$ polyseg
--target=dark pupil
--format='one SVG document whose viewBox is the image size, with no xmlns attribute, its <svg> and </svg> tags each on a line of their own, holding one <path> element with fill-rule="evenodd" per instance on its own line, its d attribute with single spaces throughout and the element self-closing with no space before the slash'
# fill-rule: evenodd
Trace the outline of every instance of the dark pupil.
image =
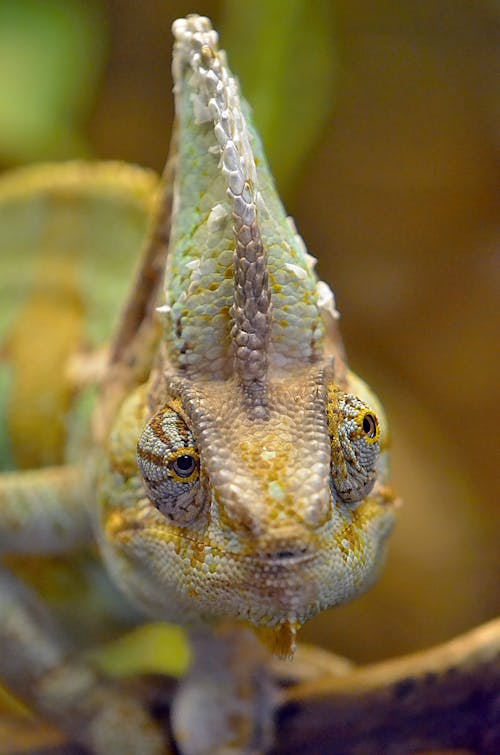
<svg viewBox="0 0 500 755">
<path fill-rule="evenodd" d="M 366 415 L 363 419 L 363 425 L 362 423 L 363 431 L 371 438 L 375 437 L 376 431 L 376 423 L 374 417 L 371 415 Z"/>
<path fill-rule="evenodd" d="M 175 461 L 173 465 L 175 471 L 179 476 L 183 476 L 188 477 L 194 471 L 196 463 L 195 459 L 189 455 L 183 455 L 178 457 Z"/>
</svg>

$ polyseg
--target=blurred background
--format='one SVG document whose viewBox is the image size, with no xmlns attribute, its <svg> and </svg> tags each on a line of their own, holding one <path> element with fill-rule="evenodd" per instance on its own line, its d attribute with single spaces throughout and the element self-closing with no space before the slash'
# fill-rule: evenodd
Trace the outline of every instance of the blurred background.
<svg viewBox="0 0 500 755">
<path fill-rule="evenodd" d="M 131 161 L 161 171 L 166 156 L 172 123 L 170 23 L 177 17 L 193 11 L 211 16 L 253 110 L 283 197 L 318 265 L 319 274 L 334 288 L 351 365 L 372 385 L 385 404 L 392 424 L 394 485 L 404 502 L 392 540 L 383 579 L 369 594 L 352 604 L 323 614 L 308 624 L 301 637 L 362 661 L 411 651 L 446 639 L 496 615 L 500 608 L 499 577 L 498 429 L 500 425 L 498 366 L 499 211 L 498 206 L 500 4 L 495 0 L 376 0 L 212 2 L 101 0 L 0 0 L 0 167 L 4 169 L 35 161 L 80 157 Z"/>
</svg>

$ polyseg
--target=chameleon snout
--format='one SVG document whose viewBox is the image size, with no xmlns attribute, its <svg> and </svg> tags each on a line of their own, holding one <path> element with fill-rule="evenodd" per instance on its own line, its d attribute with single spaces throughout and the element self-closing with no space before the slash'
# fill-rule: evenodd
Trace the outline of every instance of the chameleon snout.
<svg viewBox="0 0 500 755">
<path fill-rule="evenodd" d="M 238 486 L 232 483 L 229 490 L 219 490 L 215 503 L 212 507 L 212 516 L 228 533 L 230 537 L 236 533 L 242 539 L 248 538 L 267 551 L 274 553 L 291 551 L 294 555 L 317 545 L 317 538 L 314 533 L 325 525 L 332 516 L 332 499 L 327 480 L 324 484 L 324 489 L 315 494 L 298 497 L 290 486 L 275 482 L 263 488 L 256 480 L 247 479 L 247 486 Z M 274 489 L 270 491 L 272 484 Z"/>
</svg>

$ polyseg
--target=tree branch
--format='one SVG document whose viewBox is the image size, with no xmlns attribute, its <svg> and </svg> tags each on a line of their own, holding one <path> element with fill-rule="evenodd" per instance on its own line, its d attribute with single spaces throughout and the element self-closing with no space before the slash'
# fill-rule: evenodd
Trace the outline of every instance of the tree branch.
<svg viewBox="0 0 500 755">
<path fill-rule="evenodd" d="M 276 742 L 272 755 L 404 755 L 410 753 L 450 750 L 486 755 L 500 754 L 500 618 L 434 648 L 380 663 L 359 667 L 323 650 L 299 645 L 296 664 L 274 661 L 273 668 L 279 687 Z M 148 701 L 153 715 L 164 723 L 168 741 L 168 707 L 174 688 L 172 681 L 164 677 L 153 677 L 137 683 L 138 694 Z M 82 755 L 82 749 L 68 744 L 58 746 L 53 742 L 48 749 L 16 749 L 7 754 L 22 753 L 32 755 Z"/>
<path fill-rule="evenodd" d="M 388 753 L 392 755 L 428 750 L 432 748 L 470 750 L 475 753 L 491 754 L 500 752 L 500 620 L 495 620 L 435 648 L 381 663 L 358 668 L 338 676 L 330 675 L 284 688 L 278 724 L 279 736 L 274 755 L 333 753 L 339 755 Z"/>
</svg>

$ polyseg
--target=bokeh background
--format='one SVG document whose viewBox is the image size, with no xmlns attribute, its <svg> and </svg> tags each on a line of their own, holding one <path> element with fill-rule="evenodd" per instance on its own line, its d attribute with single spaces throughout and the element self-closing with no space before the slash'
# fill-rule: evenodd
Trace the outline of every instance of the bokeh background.
<svg viewBox="0 0 500 755">
<path fill-rule="evenodd" d="M 394 485 L 404 501 L 383 578 L 369 594 L 352 604 L 316 617 L 301 636 L 362 661 L 411 651 L 446 639 L 499 613 L 499 576 L 498 429 L 500 425 L 498 366 L 499 213 L 498 204 L 500 4 L 495 0 L 317 0 L 188 3 L 169 0 L 0 0 L 0 168 L 5 169 L 33 161 L 79 157 L 126 160 L 161 170 L 166 156 L 172 121 L 170 25 L 175 18 L 194 11 L 211 16 L 256 115 L 281 192 L 311 252 L 319 258 L 319 273 L 334 288 L 351 365 L 374 387 L 387 408 L 393 430 Z"/>
</svg>

